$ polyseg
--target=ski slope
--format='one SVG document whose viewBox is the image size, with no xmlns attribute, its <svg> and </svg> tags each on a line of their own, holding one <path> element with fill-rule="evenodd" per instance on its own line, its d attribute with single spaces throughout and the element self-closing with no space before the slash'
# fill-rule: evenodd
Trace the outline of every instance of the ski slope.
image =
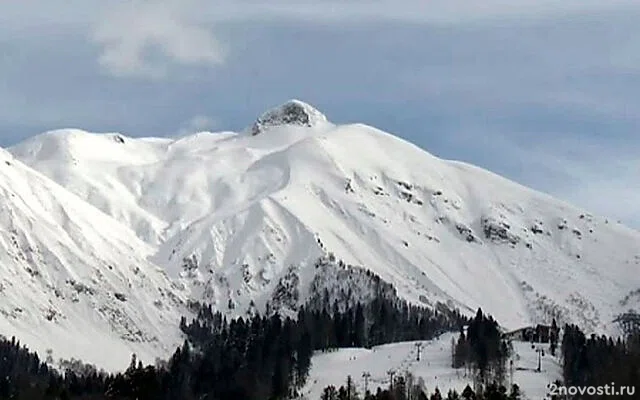
<svg viewBox="0 0 640 400">
<path fill-rule="evenodd" d="M 380 346 L 369 349 L 358 348 L 346 349 L 325 353 L 318 353 L 313 357 L 309 378 L 301 393 L 309 400 L 319 400 L 324 387 L 332 385 L 338 388 L 346 383 L 347 376 L 351 376 L 359 393 L 365 393 L 365 373 L 369 374 L 368 389 L 374 393 L 378 387 L 385 389 L 389 387 L 390 379 L 389 372 L 393 372 L 395 377 L 403 376 L 409 371 L 416 379 L 423 378 L 426 390 L 430 396 L 438 387 L 444 398 L 449 390 L 455 390 L 460 394 L 468 384 L 473 388 L 473 379 L 462 369 L 451 368 L 452 359 L 451 340 L 457 340 L 457 334 L 445 334 L 438 338 L 430 341 L 406 342 Z M 561 378 L 562 371 L 559 359 L 551 356 L 547 352 L 541 360 L 541 372 L 537 372 L 538 355 L 528 342 L 513 342 L 514 352 L 510 361 L 513 360 L 513 383 L 517 383 L 526 399 L 538 400 L 545 398 L 548 393 L 547 385 Z M 420 360 L 417 360 L 417 342 L 422 345 Z M 541 345 L 544 349 L 548 351 L 548 345 Z M 511 382 L 510 373 L 506 384 Z"/>
<path fill-rule="evenodd" d="M 318 258 L 332 252 L 336 259 L 371 270 L 396 287 L 401 297 L 428 306 L 442 302 L 472 314 L 480 306 L 508 329 L 552 319 L 580 324 L 586 331 L 617 333 L 612 321 L 618 313 L 640 305 L 640 233 L 463 162 L 443 160 L 399 138 L 364 124 L 337 125 L 307 103 L 292 100 L 263 114 L 243 132 L 203 132 L 179 138 L 133 138 L 115 133 L 91 133 L 76 129 L 55 130 L 35 136 L 1 153 L 13 165 L 0 165 L 3 182 L 2 232 L 5 268 L 0 278 L 14 292 L 0 316 L 0 334 L 18 334 L 30 343 L 48 343 L 60 353 L 102 363 L 100 357 L 40 332 L 42 324 L 66 339 L 107 338 L 122 347 L 118 360 L 129 350 L 157 357 L 181 339 L 176 326 L 187 299 L 206 301 L 232 316 L 265 309 L 286 286 L 285 308 L 294 308 L 313 295 L 310 286 L 318 272 L 313 266 Z M 77 303 L 57 298 L 54 291 L 71 278 L 105 293 L 95 304 L 88 304 L 67 327 L 57 320 L 43 322 L 42 310 L 53 304 L 62 315 L 75 315 Z M 132 319 L 149 340 L 128 341 L 114 328 L 104 324 L 98 310 L 115 305 L 122 320 Z M 34 245 L 48 256 L 20 258 L 11 254 L 26 251 Z M 24 313 L 10 314 L 26 290 L 29 305 Z M 94 272 L 107 264 L 117 268 L 102 282 Z M 325 285 L 341 286 L 337 273 L 328 272 Z M 126 293 L 126 302 L 111 299 L 115 291 Z M 27 269 L 44 271 L 38 279 L 27 274 Z M 23 238 L 12 244 L 13 231 Z M 83 330 L 83 320 L 96 323 Z"/>
</svg>

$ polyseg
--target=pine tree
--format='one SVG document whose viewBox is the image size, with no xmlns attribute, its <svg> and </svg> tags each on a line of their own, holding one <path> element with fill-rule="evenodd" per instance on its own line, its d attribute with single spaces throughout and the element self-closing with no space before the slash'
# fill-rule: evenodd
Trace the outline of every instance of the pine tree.
<svg viewBox="0 0 640 400">
<path fill-rule="evenodd" d="M 442 396 L 439 389 L 438 390 L 437 386 L 433 394 L 431 395 L 430 400 L 442 400 Z"/>
<path fill-rule="evenodd" d="M 468 384 L 463 391 L 461 395 L 461 398 L 467 400 L 475 400 L 476 398 L 475 392 L 473 390 Z"/>
<path fill-rule="evenodd" d="M 330 385 L 330 386 L 325 387 L 321 396 L 321 400 L 338 400 L 338 392 L 334 386 Z"/>
<path fill-rule="evenodd" d="M 346 388 L 346 396 L 347 394 L 346 400 L 358 400 L 359 396 L 353 381 L 352 377 L 350 375 L 347 377 Z"/>
<path fill-rule="evenodd" d="M 509 400 L 521 400 L 521 394 L 519 386 L 517 384 L 513 384 L 509 395 Z"/>
<path fill-rule="evenodd" d="M 461 398 L 456 390 L 449 390 L 448 394 L 447 395 L 447 400 L 458 400 Z"/>
<path fill-rule="evenodd" d="M 550 351 L 551 355 L 555 357 L 556 353 L 558 339 L 557 334 L 558 336 L 558 328 L 556 323 L 556 319 L 554 318 L 552 322 L 551 330 L 550 335 Z"/>
<path fill-rule="evenodd" d="M 361 347 L 368 347 L 368 343 L 366 337 L 366 322 L 364 313 L 364 309 L 361 303 L 358 303 L 356 307 L 355 313 L 354 334 L 353 342 L 354 346 Z"/>
</svg>

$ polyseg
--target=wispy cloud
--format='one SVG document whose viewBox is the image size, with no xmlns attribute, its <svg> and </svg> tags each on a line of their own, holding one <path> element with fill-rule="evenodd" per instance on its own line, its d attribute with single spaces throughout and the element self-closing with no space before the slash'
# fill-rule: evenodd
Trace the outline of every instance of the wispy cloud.
<svg viewBox="0 0 640 400">
<path fill-rule="evenodd" d="M 99 48 L 99 65 L 107 72 L 116 77 L 144 77 L 157 78 L 166 76 L 172 66 L 218 66 L 224 62 L 233 46 L 220 40 L 212 30 L 218 24 L 250 22 L 302 22 L 313 25 L 324 25 L 334 23 L 362 24 L 380 22 L 405 22 L 423 24 L 461 25 L 478 22 L 494 23 L 507 19 L 523 21 L 527 19 L 545 18 L 570 13 L 593 13 L 637 7 L 636 0 L 565 0 L 561 2 L 554 0 L 521 0 L 517 1 L 497 0 L 474 1 L 462 0 L 405 0 L 399 3 L 392 0 L 319 1 L 305 0 L 134 0 L 130 1 L 118 0 L 107 2 L 92 0 L 53 0 L 43 3 L 36 0 L 5 0 L 0 7 L 0 22 L 7 28 L 23 29 L 28 26 L 36 28 L 53 24 L 88 28 L 90 40 Z M 635 61 L 634 50 L 615 56 L 621 65 Z"/>
<path fill-rule="evenodd" d="M 640 160 L 637 155 L 640 150 L 640 138 L 627 138 L 627 140 L 616 140 L 606 136 L 573 135 L 567 132 L 545 133 L 528 132 L 484 131 L 476 127 L 461 131 L 450 139 L 458 149 L 472 149 L 475 158 L 485 157 L 494 159 L 493 170 L 510 178 L 596 213 L 603 216 L 618 220 L 629 226 L 640 227 Z"/>
<path fill-rule="evenodd" d="M 217 128 L 219 128 L 219 122 L 214 118 L 209 116 L 203 115 L 197 115 L 182 124 L 177 133 L 178 136 L 182 136 L 195 133 L 208 131 L 212 131 Z"/>
<path fill-rule="evenodd" d="M 465 23 L 472 21 L 500 18 L 543 17 L 580 12 L 591 12 L 637 5 L 637 0 L 520 0 L 516 1 L 504 0 L 404 0 L 400 2 L 393 0 L 323 0 L 184 0 L 115 0 L 107 2 L 100 0 L 52 0 L 44 2 L 40 0 L 2 0 L 0 20 L 11 26 L 40 25 L 52 22 L 81 25 L 99 20 L 111 9 L 132 7 L 141 10 L 147 8 L 163 8 L 183 16 L 188 15 L 190 20 L 211 21 L 228 21 L 284 19 L 307 19 L 311 22 L 324 23 L 328 21 L 370 21 L 375 20 L 429 22 Z"/>
<path fill-rule="evenodd" d="M 241 129 L 266 108 L 295 96 L 317 105 L 334 121 L 366 122 L 404 137 L 441 156 L 469 161 L 597 212 L 640 227 L 639 174 L 636 154 L 640 154 L 640 98 L 640 26 L 640 3 L 636 0 L 405 0 L 400 2 L 389 0 L 112 0 L 0 0 L 0 143 L 7 145 L 37 131 L 66 126 L 122 132 L 133 135 L 164 135 L 213 129 Z M 194 116 L 223 116 L 224 126 L 205 117 Z"/>
<path fill-rule="evenodd" d="M 579 12 L 595 12 L 629 6 L 636 4 L 635 0 L 565 0 L 561 2 L 554 0 L 521 0 L 517 1 L 499 0 L 472 1 L 466 0 L 404 0 L 400 2 L 393 0 L 355 0 L 351 1 L 333 0 L 318 1 L 310 0 L 276 0 L 272 1 L 258 0 L 235 1 L 231 0 L 201 0 L 198 13 L 202 18 L 211 21 L 274 20 L 304 20 L 310 23 L 347 22 L 351 23 L 381 21 L 457 24 L 506 18 L 533 18 Z"/>
<path fill-rule="evenodd" d="M 525 172 L 530 182 L 558 197 L 608 217 L 617 219 L 628 225 L 640 227 L 640 159 L 636 156 L 640 146 L 638 141 L 631 142 L 625 147 L 613 145 L 604 137 L 590 141 L 580 140 L 558 140 L 533 149 L 513 145 L 517 150 L 513 154 L 522 159 L 529 171 Z"/>
<path fill-rule="evenodd" d="M 93 30 L 92 39 L 102 48 L 98 63 L 111 74 L 118 77 L 144 77 L 157 78 L 164 77 L 172 64 L 185 66 L 198 65 L 217 66 L 225 60 L 225 50 L 209 28 L 195 22 L 191 13 L 187 11 L 198 2 L 165 0 L 163 1 L 136 1 L 122 4 L 108 11 Z"/>
</svg>

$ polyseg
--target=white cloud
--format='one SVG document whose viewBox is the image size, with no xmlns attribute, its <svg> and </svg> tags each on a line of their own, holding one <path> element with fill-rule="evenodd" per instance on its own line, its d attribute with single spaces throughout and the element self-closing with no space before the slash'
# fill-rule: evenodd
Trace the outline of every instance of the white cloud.
<svg viewBox="0 0 640 400">
<path fill-rule="evenodd" d="M 268 1 L 262 0 L 202 1 L 200 16 L 210 20 L 252 20 L 283 19 L 304 20 L 311 23 L 370 21 L 374 20 L 456 24 L 501 18 L 541 17 L 576 12 L 595 12 L 629 6 L 637 6 L 637 0 L 562 0 L 486 0 L 482 1 L 456 0 L 404 0 L 400 2 L 393 0 L 326 0 L 322 1 L 310 0 L 284 0 Z"/>
<path fill-rule="evenodd" d="M 542 135 L 539 140 L 523 140 L 515 135 L 485 132 L 480 134 L 484 139 L 478 146 L 480 151 L 492 155 L 508 164 L 507 170 L 502 172 L 522 183 L 595 213 L 623 223 L 628 226 L 640 228 L 640 161 L 637 156 L 640 146 L 640 142 L 630 141 L 625 144 L 614 144 L 606 137 L 572 137 L 560 132 L 553 140 L 549 134 Z M 472 135 L 463 135 L 455 138 L 461 142 L 465 136 L 467 141 L 472 140 Z"/>
<path fill-rule="evenodd" d="M 219 126 L 218 121 L 214 118 L 204 115 L 198 115 L 183 123 L 178 131 L 177 136 L 183 136 L 195 133 L 209 131 L 215 129 Z"/>
<path fill-rule="evenodd" d="M 622 158 L 615 155 L 603 154 L 595 157 L 585 157 L 579 161 L 560 158 L 555 159 L 555 171 L 559 174 L 570 175 L 569 179 L 550 185 L 548 190 L 555 196 L 621 222 L 629 226 L 640 228 L 640 177 L 640 163 L 637 159 L 628 157 Z M 557 157 L 551 154 L 548 158 Z"/>
<path fill-rule="evenodd" d="M 532 155 L 538 158 L 538 163 L 547 163 L 550 172 L 565 176 L 564 180 L 548 180 L 551 184 L 549 188 L 556 196 L 632 226 L 640 227 L 640 161 L 637 157 L 637 143 L 630 143 L 624 148 L 613 146 L 605 139 L 588 143 L 574 143 L 559 141 L 552 146 L 556 149 L 551 149 L 551 143 L 546 150 L 537 152 Z"/>
<path fill-rule="evenodd" d="M 637 20 L 640 10 L 639 0 L 401 0 L 183 0 L 0 0 L 0 42 L 13 43 L 0 63 L 4 86 L 0 98 L 0 119 L 16 126 L 26 121 L 45 130 L 67 121 L 86 127 L 139 130 L 133 134 L 179 127 L 182 133 L 229 127 L 202 116 L 181 124 L 183 116 L 201 112 L 202 105 L 225 113 L 225 123 L 253 118 L 256 106 L 267 99 L 286 98 L 291 90 L 305 93 L 310 101 L 341 102 L 360 122 L 377 123 L 358 116 L 359 108 L 373 97 L 391 109 L 426 109 L 461 142 L 450 146 L 449 155 L 467 154 L 461 157 L 584 207 L 640 227 L 640 173 L 635 150 L 640 151 L 635 129 L 640 118 L 637 96 L 639 61 Z M 225 76 L 198 74 L 197 81 L 174 80 L 155 85 L 125 80 L 115 82 L 85 69 L 94 65 L 92 46 L 98 47 L 101 67 L 114 76 L 153 77 L 189 72 L 182 67 L 230 64 Z M 236 32 L 238 43 L 220 42 L 218 35 Z M 407 134 L 423 127 L 411 121 L 412 126 L 395 131 Z M 345 42 L 334 43 L 332 31 L 344 33 Z M 226 58 L 226 46 L 239 55 L 232 60 Z M 83 47 L 87 32 L 91 32 L 91 46 Z M 466 136 L 458 131 L 458 126 L 474 134 Z M 373 25 L 378 35 L 365 35 Z M 104 107 L 111 107 L 109 117 L 105 119 Z M 580 139 L 574 143 L 566 140 L 570 135 Z M 428 140 L 412 139 L 428 147 Z M 613 143 L 627 137 L 625 145 Z M 313 81 L 304 75 L 313 72 Z"/>
<path fill-rule="evenodd" d="M 164 77 L 172 63 L 185 66 L 200 65 L 213 66 L 221 64 L 225 58 L 225 50 L 209 29 L 195 22 L 190 14 L 184 10 L 189 10 L 190 1 L 179 2 L 173 1 L 136 1 L 120 5 L 109 11 L 95 28 L 93 34 L 93 40 L 101 46 L 100 65 L 115 76 L 151 77 L 155 78 Z"/>
<path fill-rule="evenodd" d="M 91 38 L 100 48 L 99 63 L 103 69 L 114 76 L 135 77 L 164 77 L 172 65 L 185 66 L 217 66 L 225 61 L 226 49 L 210 29 L 217 23 L 257 21 L 302 21 L 313 24 L 394 21 L 425 23 L 463 24 L 477 21 L 532 18 L 576 12 L 597 12 L 638 6 L 637 0 L 521 0 L 517 1 L 501 0 L 470 1 L 466 0 L 405 0 L 401 2 L 389 0 L 353 0 L 349 1 L 329 0 L 321 1 L 303 0 L 115 0 L 107 2 L 94 0 L 51 0 L 44 3 L 37 0 L 5 0 L 0 7 L 0 28 L 21 30 L 27 26 L 36 28 L 50 24 L 69 27 L 76 26 L 91 29 Z M 628 54 L 617 55 L 621 64 L 629 63 Z"/>
<path fill-rule="evenodd" d="M 246 16 L 254 17 L 262 15 L 274 16 L 315 15 L 319 20 L 332 15 L 350 17 L 355 15 L 372 16 L 391 19 L 400 16 L 413 19 L 437 19 L 466 20 L 491 16 L 528 15 L 545 15 L 618 8 L 622 6 L 637 6 L 637 0 L 516 0 L 404 0 L 400 2 L 392 0 L 254 0 L 114 0 L 107 2 L 100 0 L 50 0 L 46 2 L 39 0 L 2 0 L 2 16 L 19 24 L 14 18 L 28 18 L 42 23 L 48 21 L 60 21 L 67 23 L 86 20 L 96 13 L 102 13 L 107 8 L 125 6 L 169 6 L 174 11 L 189 12 L 193 15 L 211 16 L 216 14 L 220 18 L 240 19 Z M 422 15 L 416 11 L 423 11 Z"/>
</svg>

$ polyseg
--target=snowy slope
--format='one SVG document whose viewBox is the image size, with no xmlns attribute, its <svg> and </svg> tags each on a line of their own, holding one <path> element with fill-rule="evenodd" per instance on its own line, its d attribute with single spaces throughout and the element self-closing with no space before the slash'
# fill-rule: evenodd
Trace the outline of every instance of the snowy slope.
<svg viewBox="0 0 640 400">
<path fill-rule="evenodd" d="M 175 284 L 183 285 L 193 298 L 214 303 L 219 309 L 242 314 L 253 307 L 264 308 L 284 282 L 300 291 L 299 302 L 310 296 L 309 285 L 317 271 L 311 266 L 319 256 L 330 252 L 347 263 L 364 266 L 396 286 L 401 297 L 432 305 L 438 300 L 472 313 L 479 305 L 510 329 L 556 316 L 559 322 L 577 322 L 587 330 L 614 331 L 612 320 L 617 313 L 638 305 L 640 282 L 640 233 L 464 163 L 442 160 L 397 137 L 362 124 L 334 125 L 310 105 L 295 101 L 268 111 L 243 132 L 201 133 L 176 139 L 136 139 L 114 134 L 97 134 L 76 130 L 51 131 L 32 138 L 8 150 L 14 156 L 118 221 L 137 237 L 123 233 L 124 243 L 146 243 L 136 255 L 164 268 Z"/>
<path fill-rule="evenodd" d="M 5 151 L 0 150 L 0 262 L 2 269 L 0 276 L 0 334 L 9 337 L 13 335 L 43 356 L 52 348 L 54 358 L 77 358 L 113 370 L 125 368 L 132 353 L 136 351 L 142 359 L 153 362 L 155 356 L 169 353 L 180 340 L 174 321 L 183 313 L 185 294 L 174 289 L 172 283 L 159 268 L 145 259 L 156 250 L 136 237 L 129 228 L 119 223 L 42 175 L 25 166 Z"/>
<path fill-rule="evenodd" d="M 319 399 L 324 388 L 332 384 L 337 388 L 346 383 L 346 376 L 351 376 L 359 393 L 365 393 L 365 380 L 363 374 L 368 373 L 368 389 L 374 393 L 378 387 L 388 388 L 390 380 L 389 371 L 393 371 L 396 377 L 411 373 L 415 379 L 422 378 L 427 392 L 431 394 L 438 388 L 445 397 L 449 390 L 455 390 L 460 394 L 468 384 L 473 388 L 473 379 L 463 368 L 455 369 L 451 367 L 451 339 L 457 339 L 457 334 L 446 334 L 434 340 L 418 342 L 406 342 L 375 347 L 371 349 L 358 348 L 342 349 L 334 352 L 318 353 L 313 357 L 309 377 L 302 393 L 309 400 Z M 541 372 L 537 372 L 538 355 L 528 342 L 513 342 L 513 383 L 518 384 L 525 398 L 536 400 L 546 398 L 549 391 L 547 385 L 561 378 L 562 374 L 560 359 L 551 356 L 546 350 L 541 360 Z M 418 362 L 416 343 L 422 343 L 420 360 Z M 507 373 L 507 384 L 511 384 L 511 374 Z M 538 345 L 548 351 L 548 345 Z"/>
</svg>

